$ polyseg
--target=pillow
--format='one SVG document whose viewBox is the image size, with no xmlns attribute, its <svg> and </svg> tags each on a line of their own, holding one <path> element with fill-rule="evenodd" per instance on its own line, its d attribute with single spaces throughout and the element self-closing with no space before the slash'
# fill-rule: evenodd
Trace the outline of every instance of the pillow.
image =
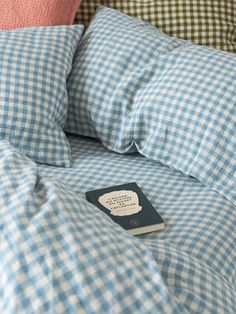
<svg viewBox="0 0 236 314">
<path fill-rule="evenodd" d="M 109 8 L 99 8 L 95 16 L 80 42 L 74 61 L 73 68 L 68 80 L 69 108 L 66 130 L 78 134 L 99 138 L 108 149 L 121 153 L 138 151 L 145 156 L 196 178 L 208 187 L 220 192 L 232 201 L 236 202 L 236 175 L 235 171 L 236 143 L 236 54 L 220 51 L 212 48 L 195 45 L 188 41 L 170 37 L 149 24 Z"/>
<path fill-rule="evenodd" d="M 0 31 L 0 140 L 8 140 L 13 145 L 17 147 L 28 156 L 36 161 L 53 165 L 69 167 L 71 163 L 70 158 L 70 149 L 69 144 L 63 131 L 64 124 L 66 119 L 68 100 L 66 88 L 66 80 L 71 69 L 73 56 L 80 36 L 82 36 L 83 26 L 61 26 L 49 27 L 29 28 L 10 31 Z"/>
<path fill-rule="evenodd" d="M 72 24 L 81 1 L 82 0 L 6 0 L 0 0 L 1 13 L 0 22 L 0 29 L 5 30 L 13 29 L 32 26 L 46 26 L 61 25 Z"/>
<path fill-rule="evenodd" d="M 160 0 L 89 0 L 83 0 L 79 11 L 77 15 L 77 20 L 82 24 L 87 25 L 95 11 L 95 8 L 99 5 L 103 5 L 115 8 L 127 14 L 138 17 L 156 26 L 164 32 L 168 33 L 169 35 L 192 41 L 198 44 L 211 46 L 220 49 L 236 52 L 236 0 L 170 0 L 166 1 Z"/>
</svg>

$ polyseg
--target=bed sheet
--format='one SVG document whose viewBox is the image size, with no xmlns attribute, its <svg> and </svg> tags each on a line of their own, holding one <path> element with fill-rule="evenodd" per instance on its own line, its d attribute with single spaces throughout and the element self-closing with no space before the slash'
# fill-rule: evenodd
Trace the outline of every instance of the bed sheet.
<svg viewBox="0 0 236 314">
<path fill-rule="evenodd" d="M 127 155 L 110 152 L 95 140 L 81 137 L 69 136 L 73 157 L 73 168 L 62 168 L 37 164 L 28 158 L 6 141 L 0 142 L 0 305 L 0 313 L 8 314 L 41 313 L 141 313 L 145 314 L 162 313 L 170 314 L 185 313 L 236 313 L 235 296 L 235 267 L 236 263 L 235 236 L 236 213 L 233 205 L 219 194 L 206 188 L 196 180 L 157 163 L 151 161 L 136 153 Z M 165 230 L 135 237 L 131 235 L 85 199 L 85 191 L 129 182 L 136 181 L 166 222 Z"/>
<path fill-rule="evenodd" d="M 170 247 L 169 258 L 170 264 L 174 262 L 178 263 L 177 252 L 181 251 L 183 259 L 197 259 L 206 271 L 212 272 L 234 285 L 236 280 L 236 259 L 235 250 L 236 236 L 235 229 L 236 223 L 235 206 L 218 193 L 207 188 L 195 179 L 155 162 L 149 160 L 137 153 L 131 154 L 117 154 L 106 149 L 99 141 L 84 137 L 69 135 L 68 138 L 72 148 L 73 164 L 72 168 L 61 168 L 43 165 L 39 166 L 44 175 L 56 176 L 61 179 L 74 191 L 86 192 L 86 191 L 134 181 L 139 185 L 147 197 L 166 222 L 165 230 L 140 236 L 138 237 L 155 255 L 160 254 L 161 249 L 167 245 Z M 166 278 L 171 286 L 176 278 Z M 169 265 L 163 265 L 163 272 L 167 271 Z M 179 275 L 186 270 L 181 267 Z"/>
</svg>

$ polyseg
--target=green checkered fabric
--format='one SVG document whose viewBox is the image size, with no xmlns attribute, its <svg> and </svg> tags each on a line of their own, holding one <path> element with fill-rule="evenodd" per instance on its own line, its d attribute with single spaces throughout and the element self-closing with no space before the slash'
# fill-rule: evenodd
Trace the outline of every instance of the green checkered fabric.
<svg viewBox="0 0 236 314">
<path fill-rule="evenodd" d="M 114 8 L 129 15 L 136 16 L 146 21 L 151 23 L 170 35 L 184 39 L 190 40 L 198 44 L 211 46 L 219 49 L 236 52 L 236 0 L 83 0 L 82 4 L 77 15 L 76 20 L 85 25 L 88 24 L 97 6 L 102 5 Z"/>
</svg>

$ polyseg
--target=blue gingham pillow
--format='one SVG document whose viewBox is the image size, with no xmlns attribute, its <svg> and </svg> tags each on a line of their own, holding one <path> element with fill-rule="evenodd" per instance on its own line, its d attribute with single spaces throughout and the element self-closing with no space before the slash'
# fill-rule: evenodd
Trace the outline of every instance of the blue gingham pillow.
<svg viewBox="0 0 236 314">
<path fill-rule="evenodd" d="M 82 34 L 83 26 L 58 26 L 56 27 L 50 27 L 28 28 L 9 31 L 0 31 L 0 139 L 8 140 L 13 145 L 17 147 L 28 156 L 38 162 L 61 166 L 70 166 L 70 149 L 69 144 L 63 131 L 67 113 L 68 99 L 66 88 L 66 80 L 71 69 L 72 60 L 79 39 Z"/>
<path fill-rule="evenodd" d="M 218 51 L 211 48 L 198 46 L 180 39 L 172 38 L 146 23 L 109 8 L 99 8 L 95 16 L 80 42 L 71 74 L 68 81 L 69 105 L 69 111 L 66 130 L 74 133 L 99 138 L 106 147 L 119 153 L 138 151 L 147 157 L 181 171 L 196 178 L 209 187 L 220 192 L 230 200 L 236 203 L 236 175 L 235 171 L 236 163 L 236 55 L 232 53 Z"/>
</svg>

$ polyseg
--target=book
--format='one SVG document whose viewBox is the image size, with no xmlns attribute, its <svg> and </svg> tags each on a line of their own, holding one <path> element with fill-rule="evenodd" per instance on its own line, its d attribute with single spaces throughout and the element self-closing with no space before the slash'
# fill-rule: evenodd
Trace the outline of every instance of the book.
<svg viewBox="0 0 236 314">
<path fill-rule="evenodd" d="M 164 229 L 165 225 L 165 222 L 155 209 L 135 182 L 100 189 L 86 192 L 86 197 L 89 202 L 95 205 L 112 219 L 116 223 L 117 223 L 133 235 L 138 235 Z"/>
</svg>

